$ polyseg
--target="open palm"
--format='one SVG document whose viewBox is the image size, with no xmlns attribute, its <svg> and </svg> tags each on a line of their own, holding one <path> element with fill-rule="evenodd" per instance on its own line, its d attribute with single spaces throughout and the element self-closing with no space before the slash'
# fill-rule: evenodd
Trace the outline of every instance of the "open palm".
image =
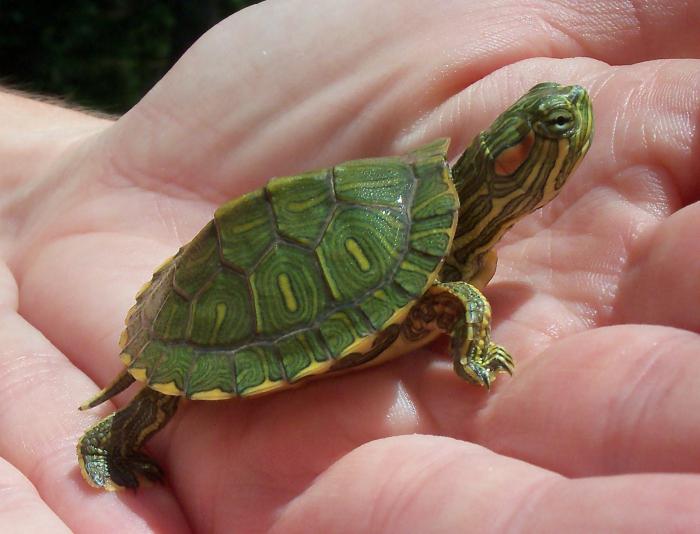
<svg viewBox="0 0 700 534">
<path fill-rule="evenodd" d="M 206 34 L 139 105 L 115 122 L 0 94 L 2 169 L 0 173 L 0 388 L 0 530 L 148 531 L 413 532 L 446 531 L 680 529 L 700 526 L 698 441 L 700 437 L 700 132 L 700 60 L 651 60 L 662 57 L 700 57 L 698 3 L 673 1 L 660 12 L 649 2 L 536 2 L 523 9 L 514 1 L 424 3 L 420 0 L 317 2 L 299 0 L 258 5 L 232 17 Z M 262 185 L 270 176 L 291 174 L 356 157 L 400 153 L 438 136 L 451 136 L 453 157 L 503 109 L 536 82 L 549 80 L 586 86 L 594 99 L 596 135 L 589 155 L 553 204 L 518 224 L 500 244 L 498 272 L 487 290 L 496 317 L 493 337 L 518 359 L 515 377 L 499 379 L 491 394 L 458 380 L 440 344 L 382 366 L 252 401 L 184 402 L 175 418 L 149 445 L 168 475 L 168 485 L 115 494 L 94 491 L 80 479 L 74 444 L 87 426 L 115 408 L 109 405 L 81 414 L 76 407 L 118 373 L 117 339 L 134 294 L 159 263 L 195 234 L 221 202 Z"/>
</svg>

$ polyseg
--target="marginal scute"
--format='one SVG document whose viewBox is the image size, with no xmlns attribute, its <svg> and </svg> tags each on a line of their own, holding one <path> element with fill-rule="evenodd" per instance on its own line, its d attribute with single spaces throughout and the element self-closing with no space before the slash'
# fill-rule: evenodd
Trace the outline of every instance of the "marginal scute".
<svg viewBox="0 0 700 534">
<path fill-rule="evenodd" d="M 153 345 L 163 353 L 162 359 L 148 375 L 148 384 L 173 384 L 177 392 L 184 393 L 186 380 L 193 362 L 194 349 L 186 345 L 174 345 L 172 344 L 164 345 L 159 342 L 152 342 L 151 345 Z"/>
<path fill-rule="evenodd" d="M 329 348 L 332 355 L 336 356 L 358 339 L 366 336 L 371 333 L 371 329 L 366 325 L 366 320 L 360 312 L 353 308 L 346 308 L 345 310 L 334 313 L 320 324 L 320 331 L 326 344 Z"/>
<path fill-rule="evenodd" d="M 177 396 L 182 395 L 183 393 L 182 389 L 174 382 L 159 383 L 155 383 L 149 384 L 150 388 L 166 395 Z"/>
<path fill-rule="evenodd" d="M 312 330 L 308 330 L 282 339 L 276 343 L 288 381 L 292 382 L 299 378 L 313 373 L 314 368 L 324 368 L 319 363 L 327 361 L 330 357 L 324 345 L 319 338 L 319 334 Z"/>
<path fill-rule="evenodd" d="M 318 241 L 332 211 L 335 205 L 330 171 L 326 169 L 307 173 L 297 176 L 276 178 L 270 181 L 266 187 L 273 209 L 279 235 L 307 246 L 312 246 Z"/>
<path fill-rule="evenodd" d="M 138 368 L 132 367 L 134 368 L 130 368 L 129 372 L 134 378 L 140 382 L 146 382 L 147 380 L 147 369 L 143 368 Z"/>
<path fill-rule="evenodd" d="M 128 342 L 129 337 L 128 333 L 126 329 L 125 329 L 121 332 L 120 337 L 118 342 L 118 346 L 122 349 L 125 347 Z"/>
<path fill-rule="evenodd" d="M 263 190 L 259 189 L 228 202 L 217 209 L 214 216 L 219 234 L 221 249 L 221 254 L 224 260 L 236 268 L 247 270 L 251 269 L 259 260 L 263 253 L 270 245 L 276 237 L 272 221 L 271 209 L 265 198 Z"/>
<path fill-rule="evenodd" d="M 251 275 L 250 281 L 253 291 L 257 321 L 257 332 L 265 335 L 288 332 L 297 326 L 311 323 L 315 317 L 326 309 L 329 303 L 325 293 L 319 283 L 320 272 L 312 252 L 287 244 L 278 244 L 263 260 Z"/>
<path fill-rule="evenodd" d="M 196 343 L 208 346 L 213 346 L 236 343 L 252 337 L 255 326 L 254 315 L 247 280 L 241 275 L 224 267 L 216 276 L 211 284 L 194 301 L 192 307 L 193 318 L 190 339 Z"/>
<path fill-rule="evenodd" d="M 414 163 L 421 164 L 424 162 L 429 161 L 441 160 L 446 161 L 447 153 L 450 143 L 450 138 L 438 138 L 425 144 L 408 153 L 405 159 Z"/>
<path fill-rule="evenodd" d="M 157 334 L 157 337 L 163 340 L 173 340 L 171 341 L 184 340 L 187 338 L 190 312 L 190 302 L 185 299 L 174 291 L 171 291 L 166 298 L 158 314 L 154 323 L 154 330 Z"/>
<path fill-rule="evenodd" d="M 222 398 L 226 395 L 234 396 L 236 392 L 233 363 L 233 356 L 226 352 L 214 352 L 202 350 L 195 350 L 193 357 L 194 361 L 189 377 L 185 393 L 187 397 L 192 398 L 198 396 L 202 398 L 206 392 L 212 392 L 212 398 Z"/>
<path fill-rule="evenodd" d="M 157 368 L 162 360 L 165 356 L 166 350 L 161 344 L 155 341 L 147 341 L 137 353 L 129 352 L 127 353 L 131 356 L 132 360 L 128 367 L 130 371 L 135 376 L 134 372 L 138 373 L 140 369 L 147 375 Z"/>
<path fill-rule="evenodd" d="M 132 316 L 140 316 L 140 320 L 146 322 L 153 322 L 159 311 L 167 294 L 171 289 L 170 285 L 158 280 L 151 284 L 150 290 L 143 294 L 142 299 L 134 308 Z"/>
<path fill-rule="evenodd" d="M 387 320 L 399 309 L 407 305 L 411 299 L 404 290 L 394 283 L 392 283 L 375 292 L 363 301 L 360 305 L 361 310 L 368 318 L 374 328 L 378 330 L 384 327 Z"/>
<path fill-rule="evenodd" d="M 418 180 L 416 191 L 411 211 L 413 219 L 418 221 L 439 215 L 452 214 L 459 208 L 459 202 L 444 159 L 431 165 L 417 163 L 415 167 Z"/>
<path fill-rule="evenodd" d="M 402 262 L 399 269 L 396 274 L 395 281 L 408 293 L 414 295 L 419 295 L 423 293 L 429 281 L 431 275 L 436 269 L 440 263 L 441 258 L 427 256 L 410 250 Z"/>
<path fill-rule="evenodd" d="M 174 277 L 174 285 L 184 294 L 191 298 L 201 289 L 220 267 L 218 239 L 216 228 L 212 220 L 197 234 L 193 240 L 184 247 L 178 262 Z"/>
<path fill-rule="evenodd" d="M 130 361 L 137 357 L 148 342 L 150 338 L 150 334 L 147 330 L 142 329 L 135 331 L 133 335 L 128 335 L 125 343 L 121 348 L 123 354 L 128 354 Z M 128 333 L 128 330 L 124 331 Z"/>
<path fill-rule="evenodd" d="M 443 215 L 439 215 L 426 219 L 414 222 L 411 234 L 410 243 L 411 248 L 429 255 L 438 257 L 442 257 L 449 246 L 452 234 L 452 222 L 454 217 L 452 213 L 448 213 Z"/>
<path fill-rule="evenodd" d="M 150 288 L 151 284 L 151 280 L 149 280 L 141 286 L 141 287 L 137 292 L 134 298 L 138 301 Z M 131 312 L 135 308 L 133 307 L 128 311 Z M 128 319 L 128 315 L 127 313 L 127 317 Z"/>
<path fill-rule="evenodd" d="M 290 382 L 294 381 L 297 375 L 310 366 L 312 362 L 311 355 L 300 345 L 295 338 L 279 341 L 277 345 L 282 356 L 282 364 L 285 370 L 285 374 Z"/>
<path fill-rule="evenodd" d="M 278 387 L 283 378 L 281 366 L 271 346 L 260 345 L 242 349 L 235 353 L 234 358 L 237 391 L 239 396 L 248 396 L 258 393 L 262 393 Z"/>
<path fill-rule="evenodd" d="M 229 392 L 217 388 L 209 390 L 196 392 L 187 397 L 194 400 L 222 400 L 232 398 L 236 394 Z"/>
</svg>

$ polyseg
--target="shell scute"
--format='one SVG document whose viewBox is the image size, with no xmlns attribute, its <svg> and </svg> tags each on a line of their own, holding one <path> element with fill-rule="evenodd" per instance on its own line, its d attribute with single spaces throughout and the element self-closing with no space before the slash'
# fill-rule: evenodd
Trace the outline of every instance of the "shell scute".
<svg viewBox="0 0 700 534">
<path fill-rule="evenodd" d="M 273 347 L 269 345 L 260 345 L 244 348 L 235 353 L 234 360 L 237 394 L 243 396 L 266 392 L 279 386 L 283 381 L 284 375 L 281 365 Z"/>
<path fill-rule="evenodd" d="M 157 368 L 161 361 L 165 356 L 166 352 L 161 344 L 156 341 L 150 341 L 146 336 L 140 340 L 140 346 L 134 354 L 125 351 L 121 354 L 129 354 L 131 357 L 131 361 L 128 366 L 130 372 L 136 376 L 140 373 L 144 373 L 147 375 Z"/>
<path fill-rule="evenodd" d="M 436 257 L 441 257 L 448 247 L 452 237 L 451 228 L 453 216 L 450 212 L 443 215 L 439 215 L 426 219 L 414 221 L 410 241 L 410 245 L 412 249 Z"/>
<path fill-rule="evenodd" d="M 174 285 L 182 294 L 192 298 L 219 269 L 220 265 L 218 258 L 219 250 L 218 236 L 214 222 L 209 222 L 182 251 L 186 255 L 187 261 L 180 262 L 174 276 Z"/>
<path fill-rule="evenodd" d="M 194 301 L 192 305 L 192 325 L 189 339 L 197 344 L 209 346 L 232 344 L 251 338 L 255 328 L 255 319 L 247 279 L 236 272 L 223 268 L 214 278 L 212 282 Z"/>
<path fill-rule="evenodd" d="M 360 308 L 375 329 L 379 330 L 384 327 L 386 321 L 390 319 L 397 310 L 404 307 L 411 301 L 411 297 L 403 290 L 394 283 L 392 283 L 376 291 L 368 297 L 360 304 Z"/>
<path fill-rule="evenodd" d="M 266 187 L 275 215 L 278 233 L 288 239 L 310 247 L 317 242 L 325 228 L 336 203 L 333 192 L 333 186 L 331 182 L 331 174 L 329 169 L 307 173 L 297 176 L 277 178 L 270 181 Z"/>
<path fill-rule="evenodd" d="M 326 367 L 318 364 L 323 362 L 327 362 L 330 358 L 326 348 L 313 330 L 309 330 L 280 340 L 276 344 L 279 351 L 286 376 L 289 382 L 293 382 L 318 370 L 319 367 Z"/>
<path fill-rule="evenodd" d="M 234 396 L 236 392 L 236 386 L 232 355 L 227 352 L 218 352 L 195 350 L 193 356 L 193 364 L 188 377 L 185 394 L 191 398 L 222 398 Z"/>
<path fill-rule="evenodd" d="M 243 270 L 249 270 L 257 263 L 265 250 L 274 242 L 276 235 L 273 225 L 270 207 L 261 188 L 228 202 L 217 209 L 214 216 L 219 235 L 222 259 L 233 267 Z"/>
<path fill-rule="evenodd" d="M 158 385 L 165 386 L 169 390 L 172 386 L 173 392 L 185 392 L 186 381 L 194 361 L 194 348 L 185 344 L 165 345 L 162 342 L 154 341 L 148 344 L 152 349 L 153 354 L 162 354 L 163 356 L 156 364 L 149 369 L 148 376 L 148 385 L 152 387 Z"/>
<path fill-rule="evenodd" d="M 250 277 L 257 317 L 257 333 L 264 335 L 286 333 L 301 325 L 311 324 L 316 316 L 326 310 L 330 303 L 320 283 L 320 273 L 312 251 L 282 243 L 275 246 L 260 263 Z"/>
<path fill-rule="evenodd" d="M 166 297 L 156 318 L 153 327 L 159 339 L 165 340 L 178 341 L 185 340 L 188 334 L 188 330 L 190 313 L 190 302 L 175 291 L 171 291 Z"/>
<path fill-rule="evenodd" d="M 332 314 L 320 324 L 320 332 L 332 355 L 340 355 L 345 349 L 356 341 L 373 333 L 373 329 L 368 326 L 366 317 L 359 311 L 353 308 L 346 308 L 341 311 L 336 312 Z"/>
<path fill-rule="evenodd" d="M 402 214 L 389 209 L 352 206 L 340 206 L 336 212 L 325 234 L 316 250 L 325 279 L 336 301 L 345 302 L 354 299 L 377 286 L 390 275 L 393 266 L 399 261 L 407 245 L 409 221 Z"/>
<path fill-rule="evenodd" d="M 401 209 L 406 205 L 413 187 L 413 175 L 412 168 L 400 158 L 377 158 L 379 159 L 358 160 L 339 165 L 334 168 L 334 179 L 336 196 L 339 200 L 361 205 L 382 206 Z"/>
</svg>

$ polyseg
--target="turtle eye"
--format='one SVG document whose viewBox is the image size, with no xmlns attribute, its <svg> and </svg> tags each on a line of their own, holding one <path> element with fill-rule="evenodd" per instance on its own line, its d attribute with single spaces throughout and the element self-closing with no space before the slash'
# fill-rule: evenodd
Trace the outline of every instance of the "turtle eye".
<svg viewBox="0 0 700 534">
<path fill-rule="evenodd" d="M 551 112 L 544 118 L 543 122 L 547 130 L 554 135 L 561 135 L 571 130 L 574 124 L 574 117 L 570 111 L 563 109 L 559 109 Z"/>
</svg>

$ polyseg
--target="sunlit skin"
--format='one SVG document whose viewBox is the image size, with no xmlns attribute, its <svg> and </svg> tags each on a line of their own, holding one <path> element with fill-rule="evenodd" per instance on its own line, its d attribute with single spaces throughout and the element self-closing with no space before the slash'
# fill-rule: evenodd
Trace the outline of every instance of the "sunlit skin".
<svg viewBox="0 0 700 534">
<path fill-rule="evenodd" d="M 406 1 L 376 9 L 376 2 L 285 2 L 251 9 L 224 22 L 205 36 L 140 104 L 116 123 L 0 93 L 0 306 L 0 457 L 0 530 L 105 531 L 307 532 L 311 522 L 322 531 L 487 531 L 691 531 L 700 521 L 697 445 L 700 439 L 700 325 L 697 304 L 700 291 L 700 180 L 700 60 L 653 60 L 700 57 L 698 3 L 675 1 L 660 10 L 646 3 L 600 2 L 585 13 L 550 4 L 521 8 L 518 3 L 449 2 L 426 11 L 424 2 Z M 491 392 L 466 386 L 455 374 L 441 344 L 375 368 L 250 402 L 190 402 L 153 441 L 148 450 L 169 473 L 167 484 L 116 495 L 95 491 L 83 483 L 75 462 L 75 442 L 87 426 L 126 402 L 124 397 L 86 413 L 75 409 L 123 368 L 115 351 L 125 312 L 152 268 L 193 236 L 220 202 L 261 185 L 270 178 L 361 156 L 400 153 L 438 136 L 452 136 L 453 157 L 519 95 L 542 79 L 582 84 L 594 97 L 596 137 L 589 154 L 558 197 L 541 212 L 518 223 L 501 241 L 497 273 L 485 291 L 494 308 L 494 337 L 519 360 L 515 376 L 500 378 Z"/>
</svg>

